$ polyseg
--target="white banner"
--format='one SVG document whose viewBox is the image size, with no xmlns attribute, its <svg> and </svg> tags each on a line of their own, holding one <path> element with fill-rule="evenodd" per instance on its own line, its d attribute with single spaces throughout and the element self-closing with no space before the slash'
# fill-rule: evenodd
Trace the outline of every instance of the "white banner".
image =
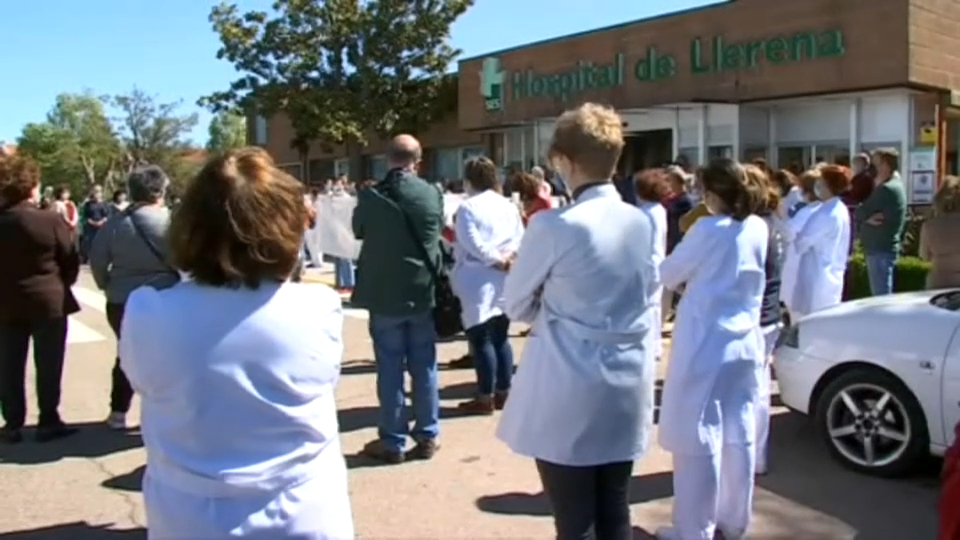
<svg viewBox="0 0 960 540">
<path fill-rule="evenodd" d="M 352 217 L 356 202 L 356 198 L 349 195 L 332 196 L 328 195 L 322 195 L 317 198 L 316 204 L 317 218 L 315 228 L 311 231 L 318 252 L 336 257 L 354 260 L 358 258 L 361 244 L 353 235 L 352 226 Z M 308 248 L 313 248 L 308 241 Z"/>
</svg>

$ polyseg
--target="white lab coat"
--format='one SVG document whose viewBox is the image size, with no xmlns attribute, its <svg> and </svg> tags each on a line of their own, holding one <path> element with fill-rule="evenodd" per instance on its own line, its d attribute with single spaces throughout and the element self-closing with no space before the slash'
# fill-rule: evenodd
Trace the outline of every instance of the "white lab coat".
<svg viewBox="0 0 960 540">
<path fill-rule="evenodd" d="M 792 304 L 796 287 L 800 261 L 800 255 L 796 250 L 796 245 L 795 241 L 809 219 L 820 205 L 820 201 L 813 201 L 802 208 L 791 218 L 785 221 L 781 229 L 784 241 L 784 259 L 781 274 L 781 284 L 780 299 L 787 307 L 788 311 L 793 312 L 795 308 Z"/>
<path fill-rule="evenodd" d="M 642 201 L 638 202 L 638 208 L 650 217 L 654 225 L 656 241 L 654 247 L 654 265 L 659 268 L 666 256 L 667 230 L 667 212 L 663 205 L 659 202 Z M 655 355 L 659 357 L 663 352 L 662 341 L 663 311 L 662 301 L 663 293 L 663 287 L 659 286 L 653 294 L 650 300 L 655 306 L 655 316 L 657 323 L 656 327 L 653 331 L 655 343 L 654 347 Z"/>
<path fill-rule="evenodd" d="M 515 453 L 562 465 L 585 466 L 637 460 L 647 449 L 652 425 L 655 374 L 654 333 L 657 323 L 653 294 L 659 287 L 659 276 L 653 262 L 656 239 L 655 227 L 649 216 L 622 201 L 612 183 L 586 189 L 571 206 L 538 212 L 529 224 L 505 285 L 505 310 L 510 319 L 533 324 L 513 386 L 496 433 Z"/>
<path fill-rule="evenodd" d="M 142 400 L 141 425 L 148 458 L 143 488 L 149 539 L 174 540 L 239 538 L 261 540 L 338 540 L 354 538 L 345 464 L 340 448 L 334 391 L 343 354 L 341 301 L 336 293 L 322 284 L 266 283 L 256 289 L 202 286 L 192 281 L 161 291 L 145 287 L 134 291 L 127 301 L 119 348 L 122 368 Z"/>
<path fill-rule="evenodd" d="M 765 282 L 765 260 L 768 243 L 768 228 L 762 217 L 750 216 L 741 222 L 726 216 L 707 216 L 698 220 L 660 267 L 660 271 L 665 287 L 673 289 L 685 283 L 686 287 L 677 310 L 668 369 L 662 396 L 659 437 L 661 446 L 671 452 L 687 455 L 715 455 L 730 436 L 720 428 L 717 418 L 707 418 L 712 408 L 707 405 L 715 396 L 729 393 L 728 384 L 742 384 L 742 380 L 728 381 L 721 376 L 722 364 L 737 362 L 755 362 L 758 369 L 764 360 L 763 338 L 759 326 L 760 310 Z M 753 421 L 747 429 L 737 435 L 743 443 L 753 443 Z M 754 382 L 741 391 L 758 392 L 758 381 Z"/>
<path fill-rule="evenodd" d="M 451 285 L 461 302 L 463 327 L 469 329 L 503 313 L 503 288 L 507 273 L 493 267 L 505 256 L 517 252 L 524 230 L 518 209 L 511 201 L 494 191 L 488 190 L 472 196 L 462 202 L 456 212 L 455 225 L 454 267 L 451 276 Z"/>
<path fill-rule="evenodd" d="M 813 213 L 794 240 L 794 247 L 799 256 L 796 284 L 791 301 L 788 305 L 794 314 L 801 316 L 841 303 L 846 268 L 850 249 L 851 235 L 849 210 L 839 197 L 834 197 L 822 203 Z"/>
</svg>

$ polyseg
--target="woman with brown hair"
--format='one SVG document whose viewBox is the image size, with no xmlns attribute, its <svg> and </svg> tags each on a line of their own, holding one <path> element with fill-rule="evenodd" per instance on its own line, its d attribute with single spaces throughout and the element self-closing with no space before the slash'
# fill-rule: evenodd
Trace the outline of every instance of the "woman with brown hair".
<svg viewBox="0 0 960 540">
<path fill-rule="evenodd" d="M 713 538 L 718 528 L 725 538 L 742 538 L 749 524 L 753 494 L 756 422 L 754 411 L 760 396 L 758 377 L 764 358 L 763 340 L 759 326 L 765 282 L 765 264 L 770 229 L 755 213 L 765 201 L 765 194 L 750 181 L 747 170 L 732 159 L 714 160 L 702 172 L 702 188 L 712 215 L 700 218 L 659 268 L 665 287 L 672 289 L 685 286 L 677 311 L 659 421 L 660 446 L 673 454 L 674 492 L 673 526 L 657 531 L 657 537 L 666 540 Z"/>
<path fill-rule="evenodd" d="M 755 443 L 756 463 L 756 474 L 762 475 L 767 473 L 767 454 L 771 398 L 771 363 L 773 350 L 782 329 L 782 317 L 780 299 L 781 276 L 784 257 L 784 243 L 781 231 L 779 213 L 782 207 L 779 189 L 761 168 L 751 165 L 746 165 L 745 170 L 748 183 L 764 196 L 755 213 L 765 221 L 769 230 L 764 272 L 765 280 L 759 323 L 764 340 L 764 361 L 761 368 L 759 380 L 759 397 L 756 409 L 756 439 Z"/>
<path fill-rule="evenodd" d="M 342 311 L 339 296 L 327 286 L 289 282 L 297 263 L 308 216 L 302 184 L 276 167 L 265 151 L 254 147 L 230 151 L 209 161 L 188 186 L 169 227 L 170 250 L 175 266 L 192 278 L 167 289 L 138 288 L 127 299 L 120 341 L 121 366 L 142 401 L 142 431 L 148 459 L 143 488 L 150 537 L 169 539 L 234 538 L 319 540 L 329 538 L 354 538 L 345 466 L 340 447 L 334 394 L 342 359 Z"/>
<path fill-rule="evenodd" d="M 922 225 L 919 244 L 919 256 L 931 262 L 931 269 L 927 276 L 927 289 L 936 289 L 960 286 L 960 244 L 957 240 L 960 236 L 960 179 L 956 176 L 946 176 L 943 181 L 934 199 L 934 215 Z"/>
<path fill-rule="evenodd" d="M 655 240 L 654 245 L 654 263 L 658 268 L 666 256 L 668 229 L 668 222 L 667 211 L 662 202 L 671 192 L 667 174 L 661 169 L 649 169 L 638 173 L 634 177 L 639 209 L 650 219 L 654 227 Z M 651 297 L 651 301 L 655 307 L 656 313 L 655 317 L 656 327 L 653 333 L 656 344 L 654 348 L 658 360 L 662 353 L 662 335 L 663 325 L 672 310 L 673 293 L 666 294 L 660 286 Z"/>
<path fill-rule="evenodd" d="M 826 165 L 817 169 L 820 177 L 815 186 L 816 195 L 822 202 L 815 211 L 811 212 L 809 219 L 793 240 L 793 246 L 798 257 L 797 281 L 792 294 L 792 300 L 786 304 L 791 311 L 791 320 L 840 303 L 850 251 L 851 236 L 850 213 L 840 196 L 849 189 L 852 175 L 848 168 L 835 165 Z"/>
<path fill-rule="evenodd" d="M 553 202 L 549 194 L 549 187 L 544 191 L 545 181 L 529 173 L 518 173 L 511 179 L 511 188 L 513 193 L 518 193 L 522 207 L 522 220 L 525 227 L 534 214 L 542 210 L 552 209 Z"/>
<path fill-rule="evenodd" d="M 472 157 L 465 163 L 464 176 L 468 196 L 458 207 L 455 218 L 454 268 L 451 274 L 451 284 L 461 303 L 461 316 L 477 376 L 477 393 L 475 398 L 461 403 L 458 408 L 468 413 L 488 415 L 503 407 L 509 394 L 514 365 L 513 353 L 508 334 L 510 322 L 503 310 L 504 281 L 523 234 L 523 227 L 517 208 L 500 194 L 500 184 L 496 165 L 487 157 Z"/>
<path fill-rule="evenodd" d="M 32 340 L 36 378 L 36 394 L 40 410 L 36 438 L 41 442 L 72 435 L 76 430 L 65 425 L 58 413 L 69 316 L 81 310 L 69 288 L 76 282 L 79 270 L 79 259 L 74 236 L 66 220 L 60 214 L 40 209 L 40 169 L 32 160 L 15 156 L 0 156 L 0 245 L 0 333 L 0 402 L 5 425 L 0 430 L 0 442 L 17 443 L 22 440 L 21 430 L 26 420 L 25 380 L 29 345 Z"/>
</svg>

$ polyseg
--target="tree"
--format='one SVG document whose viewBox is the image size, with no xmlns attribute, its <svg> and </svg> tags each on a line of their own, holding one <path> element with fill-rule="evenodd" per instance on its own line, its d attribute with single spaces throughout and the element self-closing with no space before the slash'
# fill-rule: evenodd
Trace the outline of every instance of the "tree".
<svg viewBox="0 0 960 540">
<path fill-rule="evenodd" d="M 75 193 L 85 192 L 95 183 L 108 183 L 121 163 L 120 143 L 105 111 L 104 98 L 96 96 L 90 90 L 77 94 L 64 93 L 57 96 L 54 106 L 48 114 L 45 122 L 26 125 L 18 141 L 19 151 L 33 158 L 40 164 L 45 183 L 69 184 Z"/>
<path fill-rule="evenodd" d="M 139 163 L 150 163 L 161 166 L 176 183 L 182 183 L 192 176 L 196 169 L 194 160 L 187 158 L 196 154 L 197 150 L 188 138 L 198 121 L 198 114 L 179 114 L 182 102 L 157 103 L 156 98 L 135 87 L 130 93 L 113 97 L 112 102 L 120 114 L 116 120 L 126 156 L 127 167 L 132 167 Z"/>
<path fill-rule="evenodd" d="M 241 12 L 235 4 L 222 3 L 213 9 L 209 18 L 222 43 L 217 56 L 230 62 L 242 75 L 228 89 L 203 98 L 200 103 L 216 111 L 238 108 L 267 116 L 282 112 L 289 117 L 294 134 L 292 143 L 304 160 L 311 141 L 326 143 L 364 143 L 370 130 L 384 136 L 403 129 L 415 132 L 438 115 L 450 112 L 449 83 L 443 75 L 459 52 L 448 43 L 450 25 L 472 5 L 474 0 L 381 0 L 375 3 L 358 0 L 276 0 L 270 13 L 262 11 Z"/>
<path fill-rule="evenodd" d="M 209 138 L 206 147 L 209 152 L 220 152 L 231 149 L 245 146 L 247 137 L 246 120 L 242 115 L 225 111 L 217 114 L 211 120 L 208 128 Z"/>
</svg>

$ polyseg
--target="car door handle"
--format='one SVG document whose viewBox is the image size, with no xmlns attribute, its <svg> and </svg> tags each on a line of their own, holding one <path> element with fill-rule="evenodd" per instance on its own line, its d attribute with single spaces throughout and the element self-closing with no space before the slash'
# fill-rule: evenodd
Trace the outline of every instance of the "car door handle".
<svg viewBox="0 0 960 540">
<path fill-rule="evenodd" d="M 929 371 L 931 371 L 935 370 L 935 366 L 933 362 L 928 360 L 921 360 L 919 364 L 921 369 Z"/>
</svg>

